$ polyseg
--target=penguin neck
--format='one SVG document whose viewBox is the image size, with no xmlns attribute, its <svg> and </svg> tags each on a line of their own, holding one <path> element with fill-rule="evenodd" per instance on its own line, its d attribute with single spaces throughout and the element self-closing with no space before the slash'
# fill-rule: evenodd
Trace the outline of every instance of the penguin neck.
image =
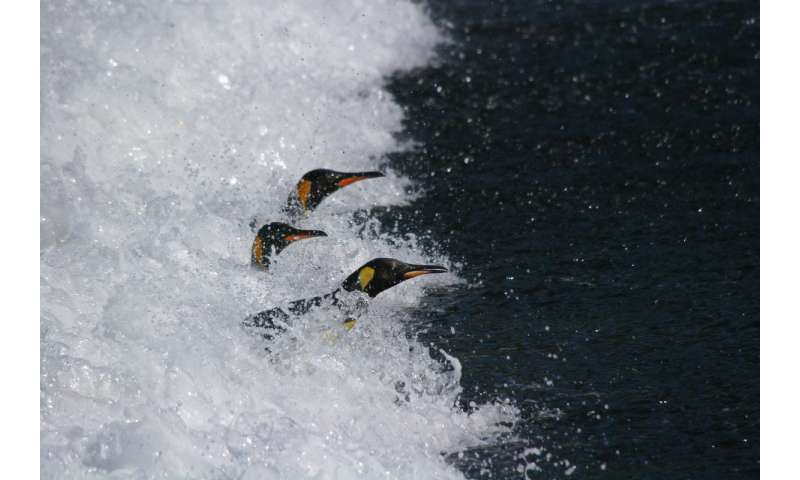
<svg viewBox="0 0 800 480">
<path fill-rule="evenodd" d="M 290 222 L 294 222 L 302 218 L 306 212 L 303 207 L 300 203 L 298 198 L 296 194 L 291 194 L 288 199 L 282 210 L 284 214 Z"/>
<path fill-rule="evenodd" d="M 275 307 L 250 316 L 242 322 L 245 327 L 257 328 L 269 331 L 263 334 L 264 338 L 271 339 L 277 333 L 285 331 L 287 325 L 291 325 L 290 315 L 297 316 L 305 314 L 315 309 L 327 306 L 334 306 L 351 320 L 355 317 L 359 317 L 366 313 L 368 307 L 367 298 L 363 292 L 347 291 L 339 288 L 328 294 L 291 302 L 286 310 L 279 307 Z"/>
<path fill-rule="evenodd" d="M 264 258 L 261 263 L 257 262 L 253 259 L 251 259 L 251 265 L 250 265 L 252 269 L 261 271 L 265 272 L 269 270 L 270 264 L 271 264 L 270 259 L 266 258 Z"/>
<path fill-rule="evenodd" d="M 301 315 L 321 307 L 332 306 L 349 314 L 362 309 L 366 307 L 367 301 L 367 297 L 364 292 L 356 291 L 347 291 L 340 287 L 330 293 L 323 295 L 295 301 L 290 303 L 288 309 L 292 314 Z"/>
<path fill-rule="evenodd" d="M 282 210 L 284 214 L 290 222 L 297 222 L 307 217 L 319 204 L 322 201 L 315 196 L 317 195 L 310 194 L 307 198 L 305 205 L 301 203 L 297 192 L 292 192 L 289 196 Z"/>
<path fill-rule="evenodd" d="M 286 248 L 285 246 L 274 245 L 268 245 L 261 247 L 265 250 L 263 253 L 261 262 L 258 262 L 254 253 L 251 254 L 251 266 L 256 269 L 264 271 L 267 271 L 271 265 L 273 257 L 277 256 L 280 252 Z"/>
</svg>

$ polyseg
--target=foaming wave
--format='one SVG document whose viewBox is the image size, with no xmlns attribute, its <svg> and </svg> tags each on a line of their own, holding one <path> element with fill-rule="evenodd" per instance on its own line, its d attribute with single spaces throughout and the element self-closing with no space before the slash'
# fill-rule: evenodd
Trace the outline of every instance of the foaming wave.
<svg viewBox="0 0 800 480">
<path fill-rule="evenodd" d="M 415 306 L 424 286 L 459 283 L 457 275 L 437 275 L 398 286 L 375 300 L 367 320 L 348 333 L 336 328 L 336 316 L 324 311 L 303 317 L 265 353 L 262 341 L 239 328 L 243 316 L 285 301 L 326 292 L 372 256 L 392 256 L 411 262 L 450 264 L 446 256 L 424 256 L 413 237 L 385 231 L 377 221 L 355 222 L 352 210 L 370 205 L 401 205 L 409 201 L 409 181 L 396 175 L 351 186 L 328 199 L 303 225 L 327 231 L 330 237 L 299 242 L 276 259 L 268 275 L 248 269 L 251 218 L 277 219 L 290 188 L 305 171 L 322 166 L 342 170 L 383 168 L 383 154 L 400 147 L 392 135 L 401 128 L 402 110 L 382 87 L 384 77 L 395 70 L 425 65 L 441 38 L 421 7 L 409 1 L 110 2 L 73 4 L 47 1 L 42 4 L 41 259 L 41 465 L 44 478 L 136 477 L 243 478 L 363 478 L 460 478 L 440 455 L 489 441 L 502 430 L 497 423 L 515 418 L 513 407 L 485 404 L 469 414 L 453 406 L 460 391 L 458 361 L 434 362 L 424 346 L 402 332 L 403 307 Z"/>
</svg>

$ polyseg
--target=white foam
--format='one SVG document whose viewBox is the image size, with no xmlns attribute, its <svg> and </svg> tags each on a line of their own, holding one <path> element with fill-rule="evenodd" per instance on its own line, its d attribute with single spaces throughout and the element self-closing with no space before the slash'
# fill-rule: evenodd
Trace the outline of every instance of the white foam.
<svg viewBox="0 0 800 480">
<path fill-rule="evenodd" d="M 42 3 L 41 260 L 41 462 L 43 478 L 376 478 L 460 478 L 440 455 L 491 440 L 516 413 L 509 406 L 483 405 L 470 415 L 453 406 L 459 392 L 460 364 L 453 358 L 454 369 L 442 369 L 419 342 L 404 336 L 402 307 L 415 306 L 425 286 L 459 283 L 454 274 L 423 277 L 386 292 L 373 303 L 369 319 L 345 335 L 324 312 L 306 317 L 274 344 L 272 357 L 238 325 L 245 315 L 283 301 L 327 292 L 359 264 L 375 256 L 449 265 L 447 257 L 422 255 L 413 235 L 383 231 L 377 221 L 355 226 L 350 213 L 359 206 L 404 204 L 409 181 L 395 175 L 358 184 L 332 196 L 304 224 L 325 230 L 330 237 L 300 242 L 283 252 L 267 275 L 249 270 L 250 218 L 276 219 L 289 190 L 304 171 L 319 167 L 356 171 L 381 167 L 385 153 L 400 147 L 391 135 L 401 128 L 402 110 L 382 87 L 386 74 L 426 64 L 440 36 L 419 4 L 398 1 L 174 2 L 47 2 Z"/>
</svg>

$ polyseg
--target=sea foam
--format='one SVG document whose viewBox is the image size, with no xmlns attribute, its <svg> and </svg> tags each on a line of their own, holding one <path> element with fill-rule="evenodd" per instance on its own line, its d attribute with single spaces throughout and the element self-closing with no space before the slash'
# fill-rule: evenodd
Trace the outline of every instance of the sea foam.
<svg viewBox="0 0 800 480">
<path fill-rule="evenodd" d="M 395 206 L 410 202 L 413 184 L 394 173 L 349 187 L 326 200 L 301 226 L 326 230 L 330 237 L 298 242 L 276 259 L 269 274 L 249 270 L 250 219 L 277 220 L 289 190 L 306 170 L 323 167 L 345 170 L 386 169 L 384 154 L 402 147 L 392 135 L 401 129 L 402 110 L 382 87 L 388 74 L 428 63 L 441 36 L 419 4 L 400 1 L 138 1 L 66 2 L 45 0 L 41 7 L 41 465 L 43 478 L 461 478 L 441 455 L 491 441 L 516 414 L 511 406 L 484 404 L 468 414 L 454 405 L 460 392 L 458 359 L 439 362 L 402 325 L 428 285 L 446 286 L 461 282 L 455 273 L 426 277 L 396 287 L 374 300 L 367 318 L 349 333 L 339 329 L 335 311 L 308 315 L 264 351 L 264 341 L 240 328 L 245 315 L 289 300 L 331 291 L 354 268 L 376 255 L 451 266 L 445 255 L 420 252 L 413 232 L 387 232 L 377 221 L 356 222 L 352 211 L 374 205 Z"/>
</svg>

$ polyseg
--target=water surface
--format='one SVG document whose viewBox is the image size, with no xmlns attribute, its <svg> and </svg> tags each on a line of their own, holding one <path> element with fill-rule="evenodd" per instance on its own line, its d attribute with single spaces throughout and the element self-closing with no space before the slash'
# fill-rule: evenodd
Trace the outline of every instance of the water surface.
<svg viewBox="0 0 800 480">
<path fill-rule="evenodd" d="M 528 476 L 541 479 L 571 474 L 591 478 L 754 478 L 759 472 L 759 16 L 757 2 L 463 1 L 430 3 L 435 19 L 446 28 L 454 42 L 442 48 L 439 64 L 394 77 L 390 90 L 406 109 L 405 134 L 420 145 L 415 151 L 393 155 L 392 165 L 423 186 L 426 194 L 409 207 L 386 212 L 385 222 L 397 222 L 400 229 L 428 231 L 428 238 L 460 263 L 469 287 L 432 293 L 410 330 L 462 360 L 462 408 L 494 398 L 508 398 L 521 409 L 521 418 L 508 440 L 447 457 L 471 478 Z"/>
</svg>

